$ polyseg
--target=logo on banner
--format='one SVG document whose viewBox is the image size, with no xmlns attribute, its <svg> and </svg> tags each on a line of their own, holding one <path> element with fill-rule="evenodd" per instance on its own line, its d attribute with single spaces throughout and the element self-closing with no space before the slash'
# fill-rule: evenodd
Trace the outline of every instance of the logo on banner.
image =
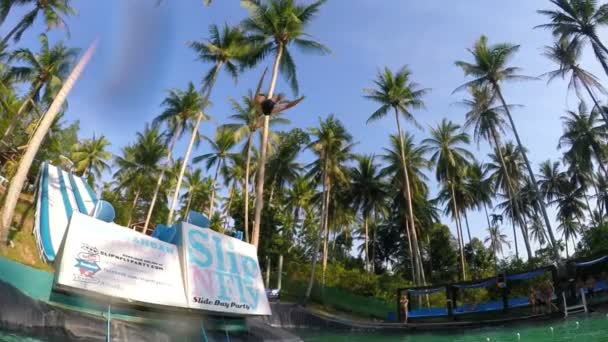
<svg viewBox="0 0 608 342">
<path fill-rule="evenodd" d="M 90 283 L 98 283 L 100 280 L 95 278 L 95 274 L 101 270 L 101 267 L 99 266 L 100 258 L 99 252 L 96 247 L 91 246 L 87 244 L 83 243 L 81 247 L 81 250 L 76 257 L 77 264 L 74 267 L 80 272 L 74 275 L 74 280 L 76 281 Z"/>
</svg>

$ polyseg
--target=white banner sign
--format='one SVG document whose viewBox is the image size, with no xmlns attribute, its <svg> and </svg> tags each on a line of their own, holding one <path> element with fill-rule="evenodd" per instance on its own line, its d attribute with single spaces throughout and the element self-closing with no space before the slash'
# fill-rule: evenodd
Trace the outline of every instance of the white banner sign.
<svg viewBox="0 0 608 342">
<path fill-rule="evenodd" d="M 95 292 L 99 294 L 153 304 L 183 307 L 187 307 L 180 265 L 179 253 L 176 246 L 111 223 L 107 223 L 85 215 L 75 212 L 71 219 L 63 249 L 59 269 L 56 275 L 58 284 L 74 288 Z"/>
<path fill-rule="evenodd" d="M 186 291 L 189 308 L 235 314 L 254 315 L 271 315 L 257 259 L 257 252 L 254 246 L 234 238 L 216 232 L 210 229 L 201 229 L 182 221 L 181 226 L 181 243 L 182 259 L 186 280 Z"/>
</svg>

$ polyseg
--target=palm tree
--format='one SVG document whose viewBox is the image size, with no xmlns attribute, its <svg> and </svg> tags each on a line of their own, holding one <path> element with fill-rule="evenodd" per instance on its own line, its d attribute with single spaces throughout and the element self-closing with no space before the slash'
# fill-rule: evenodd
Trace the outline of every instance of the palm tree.
<svg viewBox="0 0 608 342">
<path fill-rule="evenodd" d="M 418 109 L 424 107 L 422 98 L 429 90 L 420 88 L 415 82 L 411 81 L 411 71 L 405 66 L 395 73 L 386 67 L 383 72 L 379 72 L 375 81 L 376 89 L 365 89 L 367 94 L 365 97 L 381 105 L 368 119 L 367 123 L 378 120 L 386 116 L 391 109 L 394 111 L 399 140 L 403 137 L 399 118 L 400 114 L 407 120 L 418 126 L 410 109 Z M 413 252 L 415 256 L 419 255 L 419 244 L 416 231 L 415 220 L 412 203 L 412 199 L 410 181 L 407 167 L 405 164 L 405 157 L 403 153 L 404 145 L 402 140 L 400 140 L 401 157 L 403 165 L 405 190 L 404 194 L 408 211 L 409 225 L 412 241 Z M 415 281 L 420 284 L 422 280 L 422 270 L 419 265 L 421 263 L 415 262 Z"/>
<path fill-rule="evenodd" d="M 30 50 L 21 48 L 14 51 L 11 55 L 10 60 L 20 62 L 23 64 L 10 68 L 9 75 L 17 82 L 26 82 L 30 83 L 30 88 L 25 98 L 4 133 L 0 141 L 6 142 L 17 126 L 21 117 L 28 109 L 32 104 L 34 108 L 41 98 L 50 103 L 57 94 L 70 70 L 79 51 L 78 49 L 70 48 L 66 47 L 61 41 L 50 48 L 47 34 L 41 34 L 39 38 L 41 46 L 39 53 L 34 53 Z"/>
<path fill-rule="evenodd" d="M 350 183 L 351 192 L 349 199 L 349 203 L 361 213 L 363 217 L 364 235 L 365 267 L 368 272 L 371 270 L 370 265 L 371 260 L 370 257 L 368 244 L 369 240 L 369 222 L 371 213 L 376 210 L 384 201 L 387 195 L 386 186 L 383 180 L 383 176 L 378 168 L 378 164 L 374 162 L 375 157 L 372 155 L 365 155 L 356 157 L 357 162 L 356 166 L 350 169 L 350 173 L 351 185 Z"/>
<path fill-rule="evenodd" d="M 474 59 L 474 63 L 470 63 L 463 61 L 456 61 L 456 65 L 460 67 L 464 72 L 466 76 L 473 76 L 475 79 L 466 83 L 455 90 L 456 91 L 476 85 L 490 85 L 498 97 L 509 120 L 510 125 L 517 142 L 531 180 L 534 192 L 534 196 L 542 213 L 552 246 L 555 247 L 555 240 L 553 232 L 547 212 L 545 204 L 540 197 L 536 180 L 530 163 L 514 123 L 511 113 L 502 93 L 500 85 L 503 81 L 522 80 L 531 79 L 530 77 L 518 75 L 519 67 L 508 67 L 507 64 L 510 59 L 519 49 L 519 45 L 515 45 L 504 43 L 488 46 L 487 37 L 481 36 L 472 49 L 468 49 Z M 559 260 L 559 253 L 556 248 L 553 248 L 554 257 Z"/>
<path fill-rule="evenodd" d="M 161 104 L 164 108 L 163 112 L 153 120 L 153 124 L 160 124 L 165 123 L 167 126 L 167 132 L 166 137 L 168 140 L 168 146 L 165 166 L 162 170 L 158 178 L 156 185 L 148 211 L 144 225 L 144 230 L 147 229 L 154 210 L 158 195 L 165 177 L 166 171 L 170 164 L 175 144 L 183 135 L 188 129 L 192 129 L 193 122 L 199 112 L 201 100 L 191 81 L 186 91 L 181 91 L 177 89 L 168 90 L 168 95 Z"/>
<path fill-rule="evenodd" d="M 583 69 L 579 66 L 579 62 L 582 52 L 582 47 L 578 39 L 568 40 L 564 38 L 556 42 L 551 46 L 546 46 L 543 55 L 552 61 L 558 64 L 559 68 L 544 74 L 548 77 L 548 83 L 557 78 L 565 79 L 569 76 L 568 90 L 574 90 L 582 102 L 580 87 L 583 86 L 594 103 L 597 110 L 599 110 L 605 122 L 608 123 L 608 118 L 606 114 L 605 108 L 600 105 L 594 93 L 594 90 L 598 91 L 603 94 L 606 94 L 606 90 L 600 83 L 597 77 L 588 71 Z"/>
<path fill-rule="evenodd" d="M 76 10 L 70 7 L 70 0 L 48 0 L 44 1 L 32 0 L 2 0 L 0 3 L 0 25 L 4 22 L 10 11 L 14 5 L 32 5 L 35 7 L 24 15 L 24 16 L 6 36 L 1 40 L 0 45 L 6 45 L 11 37 L 14 37 L 15 42 L 19 41 L 24 31 L 31 27 L 38 16 L 41 14 L 43 15 L 47 31 L 57 27 L 61 27 L 68 30 L 67 24 L 62 16 L 68 16 L 77 15 Z"/>
<path fill-rule="evenodd" d="M 186 216 L 190 210 L 192 202 L 194 195 L 197 191 L 200 191 L 205 181 L 204 177 L 203 177 L 201 169 L 195 169 L 194 171 L 190 171 L 186 173 L 184 179 L 185 187 L 187 190 L 183 197 L 186 199 L 186 205 L 183 212 L 182 217 L 186 217 Z"/>
<path fill-rule="evenodd" d="M 103 171 L 111 169 L 107 162 L 111 159 L 112 155 L 106 150 L 110 144 L 110 143 L 104 135 L 97 138 L 94 136 L 75 146 L 73 150 L 70 159 L 75 163 L 75 171 L 84 177 L 88 177 L 91 179 L 100 178 L 103 172 Z"/>
<path fill-rule="evenodd" d="M 605 25 L 608 21 L 608 4 L 603 4 L 597 8 L 595 0 L 549 0 L 558 8 L 555 10 L 539 10 L 537 12 L 548 17 L 550 21 L 549 23 L 536 26 L 535 28 L 543 28 L 550 29 L 554 36 L 561 38 L 572 38 L 576 40 L 586 41 L 590 42 L 596 57 L 601 64 L 606 74 L 608 75 L 608 65 L 606 61 L 606 54 L 608 50 L 601 41 L 597 33 L 599 27 Z"/>
<path fill-rule="evenodd" d="M 526 236 L 524 220 L 524 208 L 521 207 L 523 198 L 522 185 L 525 178 L 523 174 L 524 163 L 521 155 L 517 149 L 511 142 L 507 142 L 501 147 L 494 149 L 494 153 L 489 155 L 491 161 L 486 164 L 487 170 L 495 191 L 502 191 L 501 197 L 505 199 L 503 202 L 498 204 L 499 207 L 504 209 L 503 213 L 510 218 L 512 224 L 516 258 L 519 258 L 519 254 L 516 225 L 519 225 L 523 236 Z M 530 242 L 526 242 L 527 247 Z"/>
<path fill-rule="evenodd" d="M 510 248 L 510 243 L 507 238 L 507 235 L 502 233 L 498 225 L 490 225 L 487 230 L 489 235 L 483 241 L 490 246 L 488 247 L 493 251 L 495 259 L 498 260 L 498 253 L 504 256 L 503 250 L 503 246 L 507 245 L 506 246 Z"/>
<path fill-rule="evenodd" d="M 457 227 L 458 236 L 460 247 L 462 273 L 463 279 L 466 279 L 466 275 L 464 253 L 464 241 L 462 227 L 459 216 L 462 208 L 459 209 L 456 197 L 456 188 L 462 175 L 462 171 L 474 160 L 473 154 L 461 146 L 470 144 L 470 138 L 468 134 L 461 131 L 462 127 L 444 119 L 439 125 L 431 130 L 431 138 L 424 139 L 422 143 L 427 146 L 428 150 L 431 155 L 430 159 L 436 168 L 436 180 L 443 183 L 449 188 L 452 197 L 453 211 Z"/>
<path fill-rule="evenodd" d="M 492 205 L 493 190 L 492 187 L 492 179 L 489 177 L 486 166 L 476 161 L 469 165 L 466 169 L 464 182 L 464 186 L 467 199 L 466 206 L 467 209 L 476 209 L 480 210 L 483 207 L 489 228 L 491 225 L 487 209 L 487 207 Z M 466 210 L 465 212 L 465 221 L 466 219 Z"/>
<path fill-rule="evenodd" d="M 304 32 L 318 12 L 321 6 L 326 0 L 319 0 L 309 5 L 299 5 L 293 0 L 245 0 L 241 2 L 250 10 L 250 16 L 243 21 L 243 26 L 249 34 L 249 38 L 256 46 L 256 52 L 249 61 L 249 65 L 254 65 L 270 54 L 274 53 L 274 60 L 270 85 L 267 93 L 264 97 L 270 105 L 277 102 L 275 98 L 275 89 L 279 68 L 294 92 L 298 93 L 298 85 L 295 63 L 288 48 L 293 44 L 303 51 L 325 53 L 330 52 L 327 48 L 318 42 L 308 39 L 309 35 Z M 265 169 L 267 157 L 267 145 L 269 130 L 269 115 L 264 115 L 262 137 L 256 184 L 256 190 L 254 220 L 254 225 L 252 235 L 252 243 L 257 248 L 259 241 L 259 232 L 264 201 L 263 197 L 265 176 Z"/>
<path fill-rule="evenodd" d="M 551 160 L 546 160 L 540 164 L 539 168 L 540 172 L 539 177 L 539 187 L 544 195 L 547 201 L 549 202 L 553 201 L 563 184 L 568 181 L 566 173 L 562 172 L 560 169 L 560 162 L 551 162 Z"/>
<path fill-rule="evenodd" d="M 221 168 L 227 157 L 229 157 L 230 151 L 236 144 L 235 136 L 233 131 L 225 127 L 220 127 L 215 133 L 214 139 L 204 138 L 208 141 L 213 152 L 198 156 L 193 158 L 193 163 L 197 163 L 202 161 L 206 161 L 205 167 L 208 170 L 215 165 L 216 167 L 215 174 L 213 180 L 213 190 L 211 194 L 210 204 L 208 210 L 209 218 L 213 215 L 214 211 L 215 191 L 217 184 L 217 179 Z"/>
<path fill-rule="evenodd" d="M 569 258 L 568 241 L 571 239 L 574 249 L 575 247 L 575 239 L 578 235 L 579 229 L 576 222 L 570 218 L 565 218 L 558 226 L 558 231 L 561 231 L 564 239 L 564 243 L 566 251 L 566 257 Z"/>
<path fill-rule="evenodd" d="M 305 132 L 299 129 L 294 129 L 286 133 L 279 133 L 273 151 L 268 160 L 269 172 L 267 175 L 270 190 L 269 203 L 273 206 L 273 198 L 275 191 L 281 192 L 287 184 L 292 184 L 298 177 L 303 168 L 302 164 L 297 160 L 302 148 L 306 146 L 310 143 L 310 138 Z"/>
<path fill-rule="evenodd" d="M 241 98 L 241 103 L 234 99 L 230 99 L 234 113 L 228 118 L 236 122 L 227 124 L 227 126 L 234 130 L 236 135 L 236 140 L 245 139 L 245 143 L 244 152 L 246 157 L 243 189 L 244 199 L 244 223 L 245 241 L 249 242 L 249 188 L 251 164 L 251 153 L 254 134 L 263 126 L 263 114 L 257 110 L 254 104 L 254 95 L 252 91 L 249 91 L 248 95 Z M 286 124 L 291 121 L 278 115 L 270 116 L 269 123 L 269 127 L 275 124 Z"/>
<path fill-rule="evenodd" d="M 578 107 L 578 112 L 568 110 L 562 118 L 564 128 L 564 132 L 559 141 L 558 148 L 564 148 L 568 149 L 564 153 L 564 159 L 573 164 L 577 164 L 582 171 L 590 175 L 593 171 L 593 167 L 592 160 L 594 156 L 604 175 L 608 175 L 607 171 L 604 164 L 605 158 L 605 145 L 608 138 L 604 125 L 598 126 L 598 110 L 588 112 L 585 103 L 581 101 Z"/>
<path fill-rule="evenodd" d="M 332 115 L 330 115 L 324 120 L 320 120 L 318 128 L 312 128 L 308 130 L 314 140 L 308 146 L 317 157 L 315 161 L 309 165 L 310 169 L 309 173 L 310 177 L 316 177 L 322 184 L 322 201 L 321 220 L 320 224 L 323 244 L 323 287 L 328 256 L 329 222 L 330 201 L 333 184 L 339 182 L 346 183 L 347 171 L 343 165 L 346 160 L 350 159 L 352 146 L 352 136 L 346 129 L 341 122 Z M 312 288 L 316 263 L 316 251 L 312 261 L 311 276 L 306 294 L 306 298 L 310 298 L 310 292 Z M 317 240 L 317 246 L 315 246 L 315 251 L 319 250 L 319 244 L 321 240 Z"/>
<path fill-rule="evenodd" d="M 242 62 L 251 52 L 251 46 L 247 42 L 243 33 L 240 28 L 225 25 L 221 31 L 217 25 L 210 25 L 209 31 L 210 37 L 208 40 L 200 42 L 191 42 L 190 46 L 197 53 L 198 59 L 204 62 L 208 62 L 213 63 L 213 67 L 208 71 L 203 80 L 203 86 L 202 95 L 197 98 L 199 110 L 192 129 L 192 134 L 184 158 L 184 162 L 177 180 L 176 189 L 169 212 L 168 219 L 168 223 L 172 222 L 174 211 L 176 206 L 183 177 L 189 158 L 191 152 L 197 138 L 200 121 L 210 119 L 204 112 L 204 107 L 208 105 L 212 89 L 219 73 L 224 67 L 231 76 L 236 80 L 238 76 L 238 67 L 236 63 Z"/>
<path fill-rule="evenodd" d="M 5 194 L 5 200 L 1 211 L 0 228 L 0 244 L 8 242 L 8 234 L 20 193 L 23 188 L 25 182 L 32 163 L 44 139 L 57 116 L 74 84 L 93 55 L 98 41 L 94 41 L 87 49 L 63 84 L 63 85 L 40 122 L 25 151 L 14 176 L 11 181 Z"/>
<path fill-rule="evenodd" d="M 159 165 L 162 158 L 166 151 L 163 134 L 160 133 L 157 126 L 146 126 L 143 131 L 136 134 L 137 139 L 134 145 L 123 148 L 122 156 L 115 157 L 115 163 L 118 167 L 118 170 L 113 177 L 118 180 L 118 189 L 130 188 L 134 188 L 134 198 L 131 213 L 134 210 L 138 200 L 145 186 L 152 183 L 154 179 L 161 169 Z M 127 226 L 129 226 L 132 220 L 132 214 L 129 218 Z M 146 228 L 142 230 L 145 232 Z"/>
<path fill-rule="evenodd" d="M 415 210 L 416 199 L 422 197 L 427 191 L 426 186 L 424 182 L 427 178 L 423 171 L 430 167 L 430 163 L 424 156 L 427 151 L 426 146 L 415 146 L 413 136 L 406 133 L 401 139 L 394 135 L 390 135 L 390 148 L 384 148 L 384 154 L 381 156 L 387 165 L 381 171 L 382 175 L 390 177 L 390 183 L 395 189 L 399 189 L 399 197 L 403 199 L 403 202 L 395 202 L 405 207 L 404 203 L 408 200 L 403 195 L 406 187 L 404 173 L 407 171 L 413 201 L 412 205 Z M 413 243 L 413 237 L 409 227 L 409 212 L 405 208 L 402 212 L 405 219 L 403 223 L 405 228 L 405 234 L 408 240 L 408 244 L 410 256 L 410 263 L 413 274 L 416 271 L 415 263 L 419 263 L 419 267 L 422 271 L 422 251 L 418 250 L 419 253 L 414 254 Z M 404 170 L 402 154 L 405 158 L 407 170 Z M 417 222 L 423 217 L 415 216 Z M 401 148 L 401 141 L 403 141 L 403 148 Z M 424 271 L 422 275 L 424 278 Z M 416 277 L 414 274 L 414 281 Z"/>
</svg>

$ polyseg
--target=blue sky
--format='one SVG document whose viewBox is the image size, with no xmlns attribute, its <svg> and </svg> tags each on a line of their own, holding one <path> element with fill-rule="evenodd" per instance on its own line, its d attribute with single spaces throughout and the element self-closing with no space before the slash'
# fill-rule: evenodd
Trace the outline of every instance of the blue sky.
<svg viewBox="0 0 608 342">
<path fill-rule="evenodd" d="M 363 88 L 370 87 L 378 68 L 386 66 L 395 69 L 407 64 L 413 72 L 413 79 L 423 87 L 433 89 L 425 99 L 426 109 L 414 113 L 425 130 L 419 130 L 408 124 L 404 127 L 420 140 L 426 137 L 429 127 L 437 124 L 444 116 L 462 125 L 465 111 L 454 104 L 465 97 L 464 93 L 451 94 L 453 90 L 465 81 L 462 72 L 453 64 L 456 59 L 470 59 L 466 49 L 482 34 L 488 35 L 490 42 L 510 42 L 522 45 L 512 63 L 523 68 L 524 75 L 539 76 L 555 67 L 541 55 L 542 47 L 552 42 L 550 32 L 532 28 L 546 20 L 534 11 L 549 7 L 549 2 L 524 0 L 410 1 L 329 0 L 310 27 L 309 33 L 333 51 L 328 57 L 295 53 L 301 92 L 307 99 L 289 113 L 292 126 L 304 128 L 316 125 L 320 117 L 333 113 L 344 123 L 358 142 L 356 152 L 380 154 L 395 126 L 392 117 L 366 126 L 366 119 L 378 106 L 362 98 Z M 191 81 L 198 85 L 209 66 L 200 63 L 186 42 L 206 38 L 209 24 L 237 23 L 248 14 L 236 0 L 216 0 L 211 7 L 204 8 L 200 0 L 163 1 L 158 7 L 155 0 L 106 0 L 102 1 L 72 1 L 80 15 L 68 20 L 71 35 L 67 41 L 67 45 L 84 48 L 96 37 L 100 37 L 100 44 L 96 54 L 70 96 L 66 120 L 80 120 L 82 137 L 104 134 L 112 143 L 111 151 L 118 153 L 120 148 L 134 139 L 134 134 L 160 112 L 160 104 L 169 88 L 184 88 Z M 548 86 L 542 81 L 505 84 L 504 94 L 508 102 L 525 106 L 513 112 L 523 142 L 528 146 L 530 159 L 536 164 L 548 158 L 557 159 L 560 155 L 556 148 L 562 128 L 559 118 L 567 108 L 575 108 L 578 101 L 573 95 L 568 96 L 565 82 L 555 82 Z M 208 110 L 213 120 L 203 125 L 202 133 L 209 135 L 231 112 L 227 99 L 239 97 L 255 86 L 263 68 L 271 64 L 270 58 L 258 68 L 245 73 L 236 84 L 226 75 L 220 76 L 212 96 L 213 107 Z M 34 28 L 26 32 L 18 46 L 38 49 L 37 34 L 45 29 L 38 21 Z M 486 237 L 485 217 L 478 213 L 471 213 L 470 220 L 473 236 Z M 586 49 L 582 65 L 605 81 L 604 74 L 590 51 Z M 10 13 L 0 32 L 4 36 L 25 11 L 19 8 Z M 487 149 L 483 142 L 481 147 L 470 146 L 478 158 L 484 161 Z M 62 29 L 50 32 L 51 40 L 66 39 Z M 278 90 L 291 95 L 288 87 L 280 81 Z M 208 146 L 203 143 L 195 155 L 205 153 Z M 178 154 L 185 150 L 186 138 L 178 146 Z M 511 236 L 510 226 L 504 225 L 503 231 Z M 454 223 L 446 219 L 451 228 Z"/>
</svg>

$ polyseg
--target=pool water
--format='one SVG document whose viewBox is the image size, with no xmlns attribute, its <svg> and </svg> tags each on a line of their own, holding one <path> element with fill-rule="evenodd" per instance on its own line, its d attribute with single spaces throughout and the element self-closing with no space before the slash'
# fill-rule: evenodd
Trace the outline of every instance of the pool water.
<svg viewBox="0 0 608 342">
<path fill-rule="evenodd" d="M 377 341 L 384 342 L 505 342 L 545 342 L 577 341 L 588 342 L 608 341 L 608 314 L 596 313 L 588 316 L 575 316 L 568 319 L 555 321 L 549 323 L 543 322 L 536 325 L 518 325 L 506 327 L 480 328 L 442 334 L 436 334 L 386 335 L 382 336 L 375 334 L 334 332 L 330 333 L 319 331 L 295 331 L 306 342 L 346 341 L 351 342 Z"/>
<path fill-rule="evenodd" d="M 43 342 L 43 340 L 36 339 L 22 336 L 11 333 L 0 331 L 0 342 Z"/>
</svg>

